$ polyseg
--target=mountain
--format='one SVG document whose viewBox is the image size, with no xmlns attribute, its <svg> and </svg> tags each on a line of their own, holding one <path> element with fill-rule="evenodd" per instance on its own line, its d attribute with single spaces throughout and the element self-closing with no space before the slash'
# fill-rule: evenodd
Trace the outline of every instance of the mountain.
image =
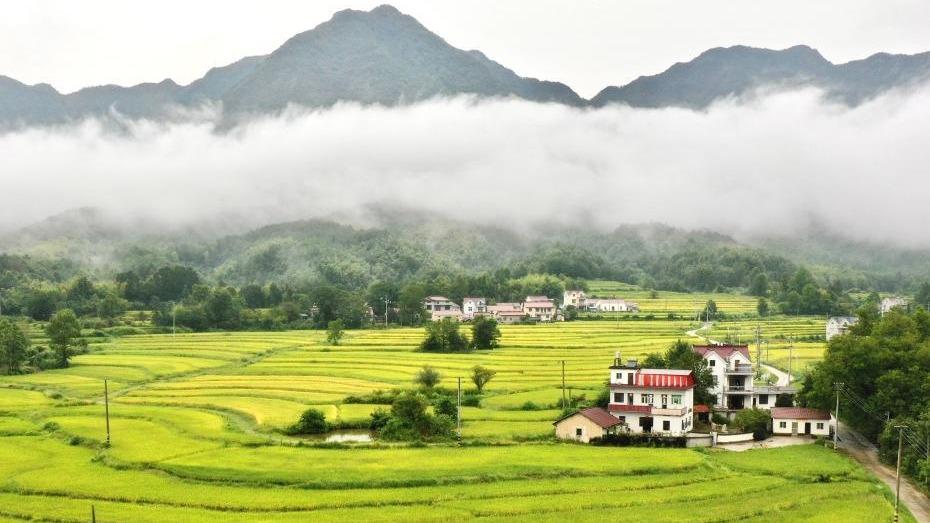
<svg viewBox="0 0 930 523">
<path fill-rule="evenodd" d="M 587 102 L 564 84 L 521 77 L 477 51 L 466 51 L 455 48 L 411 17 L 390 6 L 384 5 L 367 12 L 350 10 L 339 11 L 328 21 L 309 31 L 294 36 L 269 55 L 248 57 L 229 65 L 212 69 L 203 77 L 183 87 L 170 80 L 127 87 L 111 85 L 86 88 L 65 96 L 46 84 L 30 86 L 0 75 L 0 129 L 68 122 L 91 116 L 105 116 L 116 113 L 131 118 L 167 118 L 178 108 L 192 108 L 208 103 L 221 103 L 230 116 L 277 112 L 292 104 L 314 107 L 328 107 L 340 101 L 390 105 L 410 103 L 438 96 L 467 94 L 483 97 L 514 97 L 541 102 L 554 102 L 580 106 Z"/>
<path fill-rule="evenodd" d="M 560 103 L 572 106 L 623 104 L 635 107 L 681 107 L 702 109 L 723 98 L 748 96 L 761 87 L 787 88 L 813 86 L 823 89 L 833 99 L 853 106 L 888 90 L 912 85 L 930 78 L 930 53 L 911 55 L 876 54 L 868 58 L 837 65 L 830 62 L 809 46 L 796 46 L 781 51 L 740 46 L 710 49 L 687 63 L 677 63 L 661 74 L 641 77 L 622 87 L 608 87 L 588 102 L 564 84 L 522 77 L 478 51 L 456 49 L 409 16 L 386 4 L 370 11 L 343 10 L 313 29 L 294 36 L 269 55 L 248 57 L 226 66 L 213 68 L 199 79 L 184 87 L 170 80 L 127 87 L 113 85 L 90 87 L 64 96 L 46 83 L 30 86 L 0 75 L 0 130 L 70 122 L 89 117 L 115 116 L 164 120 L 183 116 L 181 109 L 196 109 L 206 105 L 221 105 L 229 125 L 255 114 L 274 114 L 293 104 L 314 108 L 331 106 L 341 101 L 392 106 L 443 96 L 514 97 L 531 101 Z"/>
<path fill-rule="evenodd" d="M 515 96 L 529 100 L 580 105 L 584 101 L 566 85 L 521 77 L 476 51 L 463 51 L 451 46 L 412 18 L 387 5 L 365 12 L 347 10 L 336 13 L 332 19 L 310 31 L 296 35 L 264 59 L 253 72 L 232 88 L 222 99 L 232 112 L 265 112 L 279 110 L 289 103 L 313 107 L 329 106 L 343 100 L 391 105 L 422 100 L 442 95 L 472 94 L 482 96 Z"/>
<path fill-rule="evenodd" d="M 865 59 L 837 65 L 825 59 L 818 51 L 806 46 L 796 46 L 783 50 L 762 49 L 743 46 L 710 49 L 689 62 L 675 64 L 659 75 L 643 76 L 622 87 L 606 87 L 590 101 L 596 107 L 614 103 L 638 107 L 656 108 L 669 106 L 702 109 L 722 98 L 747 96 L 760 87 L 792 88 L 813 86 L 823 89 L 829 97 L 848 105 L 854 106 L 892 88 L 911 86 L 930 78 L 930 53 L 903 55 L 877 54 Z"/>
</svg>

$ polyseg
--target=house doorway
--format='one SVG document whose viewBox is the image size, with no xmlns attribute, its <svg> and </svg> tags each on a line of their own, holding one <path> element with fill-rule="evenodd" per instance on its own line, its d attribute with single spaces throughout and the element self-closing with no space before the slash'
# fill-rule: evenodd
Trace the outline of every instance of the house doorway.
<svg viewBox="0 0 930 523">
<path fill-rule="evenodd" d="M 811 423 L 809 422 L 805 422 L 804 427 L 804 435 L 809 435 L 811 432 Z"/>
<path fill-rule="evenodd" d="M 653 425 L 653 417 L 639 417 L 639 425 L 643 433 L 651 433 Z"/>
</svg>

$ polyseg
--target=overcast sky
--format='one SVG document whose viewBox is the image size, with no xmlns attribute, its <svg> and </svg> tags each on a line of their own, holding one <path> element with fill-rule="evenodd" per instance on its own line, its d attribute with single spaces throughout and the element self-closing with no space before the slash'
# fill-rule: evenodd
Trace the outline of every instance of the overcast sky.
<svg viewBox="0 0 930 523">
<path fill-rule="evenodd" d="M 416 18 L 457 47 L 480 50 L 522 75 L 564 82 L 588 98 L 607 85 L 623 84 L 640 75 L 660 72 L 676 61 L 686 61 L 709 47 L 739 44 L 776 48 L 802 43 L 818 48 L 829 60 L 840 62 L 864 57 L 875 52 L 914 53 L 930 50 L 930 0 L 713 0 L 696 2 L 661 0 L 394 0 L 393 5 Z M 345 8 L 368 9 L 384 2 L 360 0 L 302 0 L 224 1 L 161 0 L 155 3 L 114 0 L 4 0 L 0 18 L 0 73 L 30 84 L 44 81 L 67 93 L 84 86 L 111 83 L 125 85 L 171 78 L 183 85 L 199 77 L 210 67 L 229 63 L 244 56 L 269 53 L 289 37 L 325 21 L 336 11 Z"/>
</svg>

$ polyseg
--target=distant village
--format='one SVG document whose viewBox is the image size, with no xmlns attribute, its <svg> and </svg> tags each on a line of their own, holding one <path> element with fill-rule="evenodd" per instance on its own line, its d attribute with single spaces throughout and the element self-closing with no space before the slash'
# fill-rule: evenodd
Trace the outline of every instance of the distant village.
<svg viewBox="0 0 930 523">
<path fill-rule="evenodd" d="M 639 312 L 638 304 L 624 299 L 587 297 L 583 290 L 569 290 L 564 293 L 561 308 L 554 299 L 544 296 L 528 296 L 521 302 L 507 302 L 491 304 L 483 297 L 465 297 L 460 305 L 443 296 L 428 296 L 424 301 L 424 308 L 431 316 L 431 321 L 438 321 L 448 317 L 460 321 L 468 321 L 480 316 L 493 317 L 499 324 L 510 324 L 532 322 L 549 322 L 563 320 L 566 308 L 571 307 L 580 312 Z"/>
</svg>

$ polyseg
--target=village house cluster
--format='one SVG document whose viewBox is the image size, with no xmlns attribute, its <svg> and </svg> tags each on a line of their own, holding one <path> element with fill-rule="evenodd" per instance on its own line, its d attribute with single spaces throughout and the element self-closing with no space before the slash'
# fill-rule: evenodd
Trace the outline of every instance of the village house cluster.
<svg viewBox="0 0 930 523">
<path fill-rule="evenodd" d="M 580 410 L 555 422 L 556 437 L 586 442 L 594 438 L 617 433 L 648 434 L 671 437 L 691 437 L 696 422 L 708 423 L 711 411 L 731 420 L 741 410 L 755 408 L 770 411 L 772 432 L 778 435 L 807 436 L 829 436 L 835 428 L 835 420 L 829 412 L 793 406 L 794 387 L 755 382 L 756 370 L 747 345 L 718 344 L 693 346 L 693 350 L 705 360 L 714 378 L 708 390 L 714 397 L 714 405 L 694 405 L 695 376 L 691 370 L 660 369 L 642 368 L 636 360 L 623 361 L 618 351 L 609 370 L 609 402 L 606 409 L 597 407 Z"/>
<path fill-rule="evenodd" d="M 427 296 L 424 301 L 424 307 L 433 322 L 447 317 L 466 322 L 480 316 L 494 317 L 501 324 L 513 324 L 527 321 L 542 322 L 556 321 L 564 318 L 564 307 L 573 306 L 579 311 L 592 312 L 639 312 L 637 303 L 615 298 L 590 298 L 581 290 L 565 291 L 561 309 L 555 300 L 546 296 L 530 295 L 520 302 L 504 302 L 490 305 L 485 297 L 464 297 L 461 306 L 444 296 Z"/>
</svg>

